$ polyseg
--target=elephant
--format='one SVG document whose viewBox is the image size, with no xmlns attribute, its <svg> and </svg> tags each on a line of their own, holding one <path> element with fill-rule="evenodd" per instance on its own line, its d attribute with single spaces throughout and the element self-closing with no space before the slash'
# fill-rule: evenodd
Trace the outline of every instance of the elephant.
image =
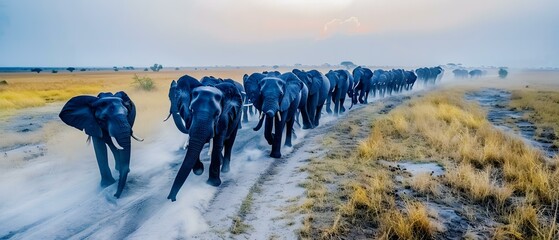
<svg viewBox="0 0 559 240">
<path fill-rule="evenodd" d="M 199 86 L 191 89 L 191 104 L 188 110 L 190 118 L 189 139 L 189 145 L 183 162 L 174 181 L 170 192 L 167 198 L 174 202 L 178 192 L 186 180 L 191 171 L 200 176 L 204 172 L 204 167 L 200 159 L 200 153 L 203 147 L 206 143 L 210 143 L 209 153 L 211 156 L 211 161 L 209 169 L 209 176 L 207 183 L 213 186 L 217 186 L 221 185 L 220 172 L 221 165 L 221 172 L 228 172 L 230 168 L 231 153 L 241 119 L 242 98 L 238 88 L 233 84 L 228 82 L 224 82 L 211 86 Z M 171 103 L 176 105 L 179 103 Z"/>
<path fill-rule="evenodd" d="M 136 115 L 136 109 L 134 103 L 125 92 L 120 91 L 114 94 L 107 92 L 99 93 L 97 97 L 82 95 L 71 98 L 63 107 L 59 115 L 60 119 L 66 124 L 86 133 L 92 141 L 97 161 L 101 176 L 101 186 L 106 187 L 111 185 L 116 182 L 111 173 L 108 162 L 107 145 L 113 153 L 115 161 L 115 168 L 119 173 L 119 178 L 117 190 L 114 196 L 118 199 L 121 195 L 125 185 L 129 171 L 131 151 L 131 137 L 139 141 L 144 141 L 134 135 L 132 129 Z"/>
<path fill-rule="evenodd" d="M 439 66 L 435 67 L 427 68 L 427 67 L 416 69 L 416 73 L 419 80 L 423 80 L 424 84 L 430 83 L 434 83 L 437 81 L 441 80 L 444 72 L 443 68 Z"/>
<path fill-rule="evenodd" d="M 276 158 L 281 158 L 281 143 L 283 131 L 286 128 L 286 133 L 285 146 L 292 146 L 291 140 L 293 132 L 293 127 L 297 110 L 301 111 L 305 120 L 306 103 L 306 99 L 308 95 L 308 91 L 307 87 L 295 74 L 288 72 L 276 77 L 271 76 L 262 78 L 259 80 L 256 86 L 252 86 L 254 83 L 250 81 L 246 81 L 245 89 L 252 89 L 256 87 L 257 91 L 257 97 L 254 102 L 255 106 L 260 106 L 263 114 L 258 124 L 253 130 L 258 131 L 265 119 L 265 125 L 264 135 L 267 142 L 273 146 L 269 157 Z M 274 133 L 271 132 L 274 127 Z"/>
<path fill-rule="evenodd" d="M 453 70 L 454 77 L 457 78 L 467 78 L 469 74 L 468 70 L 462 69 L 457 69 Z"/>
<path fill-rule="evenodd" d="M 330 70 L 326 75 L 330 82 L 330 92 L 329 90 L 326 106 L 326 110 L 328 113 L 332 113 L 330 107 L 332 100 L 334 103 L 334 115 L 338 116 L 341 111 L 341 113 L 345 112 L 344 104 L 346 95 L 349 89 L 349 85 L 353 82 L 353 76 L 346 70 Z"/>
<path fill-rule="evenodd" d="M 176 81 L 172 81 L 169 92 L 169 99 L 171 104 L 170 111 L 169 115 L 166 120 L 172 115 L 176 128 L 184 134 L 188 134 L 191 122 L 191 115 L 189 109 L 190 109 L 191 99 L 192 98 L 191 93 L 193 89 L 202 85 L 198 80 L 188 75 L 184 75 Z"/>
<path fill-rule="evenodd" d="M 484 75 L 483 71 L 478 69 L 476 69 L 469 71 L 468 75 L 469 74 L 471 78 L 477 78 L 482 76 L 483 75 Z"/>
<path fill-rule="evenodd" d="M 246 74 L 243 77 L 243 84 L 248 100 L 253 104 L 254 108 L 262 114 L 262 101 L 260 88 L 259 84 L 262 79 L 266 77 L 278 77 L 282 75 L 275 71 L 274 72 L 254 73 L 250 75 Z M 305 85 L 305 91 L 303 91 L 304 97 L 303 95 L 300 102 L 299 111 L 302 116 L 303 123 L 303 127 L 307 126 L 308 129 L 312 126 L 308 112 L 306 103 L 308 95 L 308 89 Z M 262 126 L 261 125 L 264 118 L 261 115 L 260 120 L 258 125 Z"/>
<path fill-rule="evenodd" d="M 308 113 L 312 126 L 303 126 L 303 129 L 315 128 L 315 127 L 319 126 L 319 123 L 323 107 L 325 102 L 328 97 L 330 89 L 330 80 L 317 70 L 313 70 L 306 72 L 295 68 L 292 72 L 306 85 L 308 89 L 307 108 Z"/>
<path fill-rule="evenodd" d="M 405 90 L 409 91 L 412 90 L 413 86 L 414 86 L 415 82 L 417 79 L 417 75 L 412 71 L 406 71 L 404 72 L 405 76 Z"/>
<path fill-rule="evenodd" d="M 359 66 L 353 70 L 353 74 L 354 82 L 352 88 L 350 92 L 352 99 L 352 107 L 359 99 L 359 103 L 366 104 L 368 103 L 368 97 L 372 83 L 373 72 L 368 68 L 363 67 Z"/>
</svg>

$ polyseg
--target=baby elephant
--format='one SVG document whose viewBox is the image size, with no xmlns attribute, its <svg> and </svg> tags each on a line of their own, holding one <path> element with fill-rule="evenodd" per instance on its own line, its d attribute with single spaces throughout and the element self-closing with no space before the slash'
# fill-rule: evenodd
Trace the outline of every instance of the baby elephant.
<svg viewBox="0 0 559 240">
<path fill-rule="evenodd" d="M 136 112 L 135 105 L 125 92 L 120 91 L 114 94 L 110 93 L 99 93 L 97 97 L 84 95 L 74 97 L 67 102 L 62 109 L 59 115 L 60 119 L 66 124 L 85 132 L 93 141 L 94 150 L 101 175 L 101 186 L 106 187 L 111 185 L 116 182 L 111 173 L 108 163 L 107 146 L 110 148 L 114 156 L 116 169 L 120 174 L 117 191 L 114 196 L 119 198 L 125 185 L 128 173 L 131 153 L 131 137 L 139 141 L 144 141 L 133 135 L 132 128 L 135 120 Z"/>
</svg>

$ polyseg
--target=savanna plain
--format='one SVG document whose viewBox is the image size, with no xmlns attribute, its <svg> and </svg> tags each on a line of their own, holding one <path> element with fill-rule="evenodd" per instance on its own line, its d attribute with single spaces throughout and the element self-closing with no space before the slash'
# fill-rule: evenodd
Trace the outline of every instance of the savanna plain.
<svg viewBox="0 0 559 240">
<path fill-rule="evenodd" d="M 548 70 L 510 70 L 508 78 L 500 79 L 494 69 L 489 69 L 487 75 L 477 78 L 453 78 L 451 69 L 447 69 L 441 81 L 434 85 L 418 85 L 414 91 L 403 94 L 371 99 L 367 105 L 358 105 L 338 117 L 325 115 L 321 126 L 311 131 L 296 129 L 297 138 L 281 159 L 268 158 L 269 148 L 261 133 L 252 131 L 257 122 L 256 116 L 244 123 L 234 146 L 230 172 L 222 175 L 224 183 L 217 188 L 205 184 L 206 175 L 189 177 L 176 203 L 165 199 L 183 158 L 185 135 L 179 132 L 171 121 L 162 122 L 169 112 L 168 92 L 171 81 L 188 74 L 199 79 L 204 76 L 228 78 L 241 82 L 243 74 L 268 70 L 264 68 L 185 68 L 158 72 L 114 71 L 64 73 L 0 73 L 0 105 L 0 239 L 65 239 L 69 238 L 118 239 L 175 239 L 179 238 L 216 239 L 559 239 L 559 156 L 559 72 Z M 103 189 L 98 186 L 99 175 L 92 147 L 86 143 L 86 135 L 63 124 L 57 116 L 65 101 L 76 95 L 120 91 L 125 90 L 138 107 L 134 133 L 147 139 L 133 144 L 129 182 L 120 200 L 112 197 L 116 186 Z M 153 90 L 147 91 L 138 86 L 137 79 L 153 79 Z M 207 165 L 209 159 L 204 152 L 201 160 Z"/>
</svg>

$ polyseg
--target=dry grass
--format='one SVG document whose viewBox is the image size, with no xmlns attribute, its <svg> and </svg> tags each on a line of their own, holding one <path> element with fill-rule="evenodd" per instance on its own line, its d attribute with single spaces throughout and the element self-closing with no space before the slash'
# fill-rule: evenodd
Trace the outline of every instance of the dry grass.
<svg viewBox="0 0 559 240">
<path fill-rule="evenodd" d="M 396 183 L 392 174 L 376 161 L 381 159 L 392 161 L 415 159 L 419 161 L 437 161 L 448 171 L 443 177 L 436 178 L 424 173 L 413 177 L 407 183 L 416 193 L 435 198 L 442 198 L 441 189 L 445 188 L 445 194 L 449 191 L 460 196 L 471 211 L 469 219 L 474 219 L 480 205 L 500 224 L 494 230 L 494 238 L 530 238 L 553 239 L 559 236 L 553 212 L 558 204 L 559 194 L 559 172 L 557 165 L 558 159 L 546 160 L 540 152 L 527 145 L 520 139 L 497 130 L 486 119 L 485 113 L 477 104 L 462 100 L 463 92 L 443 91 L 418 98 L 398 107 L 385 116 L 375 119 L 369 136 L 358 143 L 357 154 L 351 154 L 351 150 L 341 150 L 336 148 L 340 140 L 328 136 L 324 141 L 335 153 L 324 159 L 311 162 L 309 171 L 311 176 L 307 185 L 308 213 L 316 216 L 306 223 L 306 237 L 318 234 L 323 238 L 360 237 L 358 229 L 374 229 L 373 233 L 365 233 L 365 237 L 397 239 L 422 239 L 435 237 L 440 229 L 435 221 L 431 219 L 425 206 L 419 201 L 411 199 L 405 200 L 403 206 L 394 193 Z M 332 175 L 338 191 L 328 191 Z M 351 133 L 358 131 L 354 127 L 343 133 L 354 139 Z M 317 214 L 323 220 L 317 221 Z"/>
<path fill-rule="evenodd" d="M 421 173 L 416 175 L 411 178 L 408 184 L 416 191 L 421 194 L 426 195 L 431 195 L 436 197 L 441 195 L 441 188 L 440 184 L 431 174 L 427 173 Z"/>
<path fill-rule="evenodd" d="M 548 128 L 555 136 L 559 136 L 559 91 L 546 91 L 538 90 L 524 89 L 522 90 L 516 90 L 512 91 L 510 106 L 522 110 L 528 110 L 526 116 L 530 121 L 535 123 L 538 127 L 538 133 L 542 135 L 542 130 Z M 554 139 L 555 146 L 559 146 L 559 139 Z"/>
<path fill-rule="evenodd" d="M 436 232 L 440 231 L 440 228 L 430 220 L 427 209 L 421 202 L 406 202 L 405 206 L 403 211 L 397 210 L 391 210 L 385 213 L 381 217 L 381 238 L 386 239 L 432 239 Z"/>
</svg>

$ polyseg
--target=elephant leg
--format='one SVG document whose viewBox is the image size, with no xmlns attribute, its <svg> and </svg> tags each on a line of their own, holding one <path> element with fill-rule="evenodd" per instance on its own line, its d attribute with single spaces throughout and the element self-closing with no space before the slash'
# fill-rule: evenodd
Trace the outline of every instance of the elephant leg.
<svg viewBox="0 0 559 240">
<path fill-rule="evenodd" d="M 222 164 L 221 168 L 221 172 L 229 172 L 230 168 L 230 164 L 232 149 L 235 139 L 236 139 L 237 131 L 234 130 L 230 137 L 226 140 L 224 142 L 224 155 Z"/>
<path fill-rule="evenodd" d="M 272 146 L 272 150 L 270 156 L 273 158 L 281 158 L 281 149 L 282 137 L 283 129 L 285 124 L 285 120 L 286 114 L 282 114 L 282 121 L 281 121 L 276 117 L 272 118 L 275 122 L 275 129 L 274 140 Z"/>
<path fill-rule="evenodd" d="M 323 105 L 320 105 L 316 107 L 315 118 L 315 124 L 314 122 L 315 127 L 318 127 L 319 125 L 321 114 L 321 110 L 322 112 Z"/>
<path fill-rule="evenodd" d="M 94 149 L 97 161 L 101 176 L 101 181 L 100 185 L 103 187 L 106 187 L 113 184 L 116 180 L 113 177 L 110 170 L 108 163 L 108 159 L 107 148 L 104 141 L 101 138 L 93 137 L 92 136 Z"/>
<path fill-rule="evenodd" d="M 364 98 L 363 100 L 364 96 L 364 92 L 366 92 L 362 89 L 359 94 L 359 103 L 363 104 L 364 102 L 365 104 Z"/>
<path fill-rule="evenodd" d="M 370 91 L 366 91 L 365 94 L 365 98 L 364 101 L 365 99 L 365 104 L 368 104 L 369 92 Z"/>
<path fill-rule="evenodd" d="M 204 166 L 199 157 L 198 157 L 192 169 L 192 171 L 195 175 L 199 175 L 203 174 L 204 170 Z"/>
<path fill-rule="evenodd" d="M 213 146 L 214 144 L 211 154 L 211 161 L 209 169 L 209 177 L 207 181 L 208 184 L 216 187 L 220 185 L 221 184 L 220 175 L 220 168 L 223 156 L 222 155 L 222 151 L 224 147 L 223 142 L 224 144 L 223 138 L 219 138 L 215 137 L 213 140 Z"/>
<path fill-rule="evenodd" d="M 309 96 L 311 95 L 309 95 L 307 103 L 307 107 L 309 119 L 310 123 L 312 124 L 312 128 L 317 127 L 313 124 L 315 123 L 315 118 L 314 120 L 315 114 L 318 98 L 318 96 L 316 95 Z"/>
<path fill-rule="evenodd" d="M 341 110 L 340 107 L 341 100 L 338 98 L 337 97 L 334 101 L 335 106 L 334 107 L 334 114 L 336 117 L 339 116 L 340 110 Z"/>
<path fill-rule="evenodd" d="M 290 147 L 292 147 L 292 138 L 293 130 L 294 120 L 292 119 L 286 122 L 286 133 L 285 146 Z"/>
<path fill-rule="evenodd" d="M 345 98 L 341 98 L 339 101 L 340 109 L 340 113 L 342 113 L 346 111 L 345 107 L 344 106 Z"/>
<path fill-rule="evenodd" d="M 302 109 L 300 109 L 300 111 L 302 116 L 303 122 L 303 129 L 312 129 L 313 127 L 312 122 L 310 120 L 309 113 L 307 111 L 306 107 Z"/>
<path fill-rule="evenodd" d="M 332 114 L 332 111 L 330 106 L 331 106 L 332 99 L 334 98 L 334 94 L 333 96 L 332 92 L 329 92 L 327 97 L 326 104 L 326 110 L 328 114 Z"/>
<path fill-rule="evenodd" d="M 242 121 L 243 123 L 247 123 L 249 121 L 248 118 L 248 106 L 243 106 L 242 110 L 243 110 L 242 116 L 243 114 Z"/>
</svg>

